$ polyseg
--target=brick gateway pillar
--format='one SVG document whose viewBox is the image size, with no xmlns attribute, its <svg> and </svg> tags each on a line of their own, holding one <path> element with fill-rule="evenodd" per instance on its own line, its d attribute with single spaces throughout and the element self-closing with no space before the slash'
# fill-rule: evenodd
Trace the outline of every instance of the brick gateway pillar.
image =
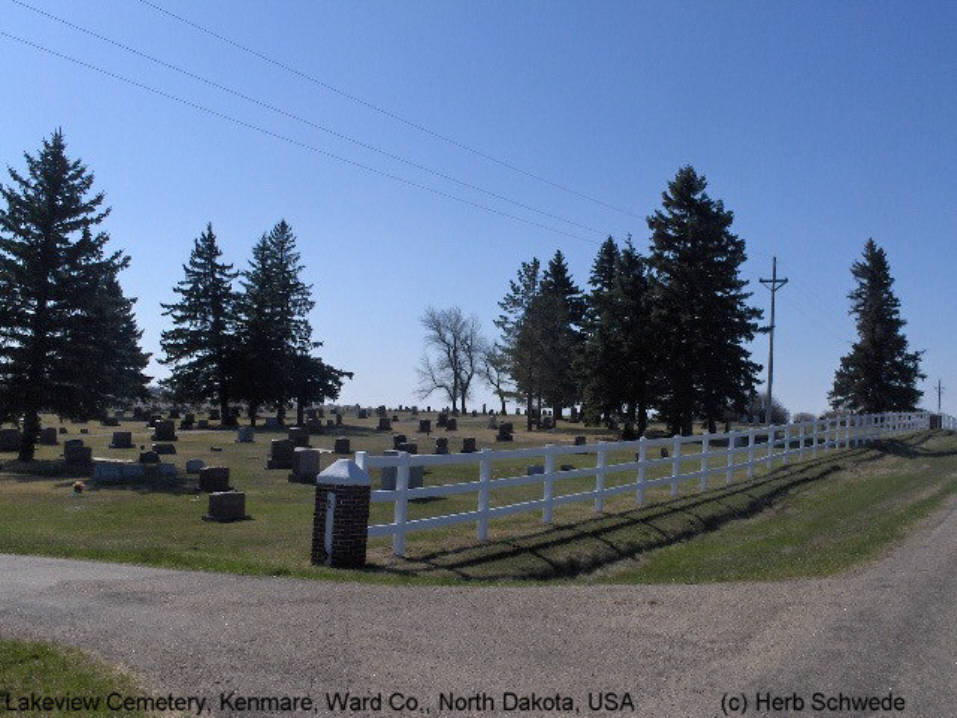
<svg viewBox="0 0 957 718">
<path fill-rule="evenodd" d="M 370 477 L 352 460 L 340 459 L 317 475 L 311 558 L 311 564 L 348 568 L 357 568 L 365 566 L 371 489 Z"/>
</svg>

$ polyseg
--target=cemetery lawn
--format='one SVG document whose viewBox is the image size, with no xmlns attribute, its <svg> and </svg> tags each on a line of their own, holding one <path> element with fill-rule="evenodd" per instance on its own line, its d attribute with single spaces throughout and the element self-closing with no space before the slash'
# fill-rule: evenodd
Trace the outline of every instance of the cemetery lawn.
<svg viewBox="0 0 957 718">
<path fill-rule="evenodd" d="M 11 640 L 0 640 L 0 705 L 6 706 L 5 701 L 9 700 L 15 709 L 19 697 L 41 696 L 58 697 L 99 697 L 101 704 L 97 710 L 87 706 L 82 710 L 50 710 L 17 712 L 17 715 L 69 716 L 84 715 L 121 715 L 102 705 L 108 695 L 115 692 L 125 696 L 145 695 L 131 676 L 118 669 L 89 657 L 76 649 L 45 643 Z M 124 716 L 147 716 L 152 714 L 134 711 L 121 713 Z"/>
<path fill-rule="evenodd" d="M 647 490 L 645 507 L 636 509 L 633 491 L 608 499 L 600 515 L 589 502 L 556 506 L 554 525 L 542 526 L 540 513 L 519 514 L 491 522 L 489 542 L 476 545 L 474 523 L 408 534 L 408 559 L 393 557 L 390 539 L 370 540 L 368 568 L 357 572 L 310 566 L 314 487 L 287 481 L 288 470 L 265 470 L 270 438 L 285 438 L 285 433 L 257 431 L 255 444 L 236 444 L 234 431 L 178 431 L 177 456 L 162 457 L 177 464 L 183 479 L 173 484 L 91 487 L 78 497 L 70 489 L 76 476 L 55 473 L 56 463 L 43 464 L 48 474 L 22 473 L 11 454 L 0 454 L 0 552 L 117 561 L 172 568 L 277 576 L 415 584 L 456 583 L 491 584 L 565 581 L 586 582 L 690 582 L 784 578 L 827 575 L 875 557 L 957 490 L 957 435 L 947 432 L 925 432 L 884 442 L 876 447 L 833 451 L 767 471 L 761 467 L 751 482 L 740 472 L 727 487 L 723 473 L 712 475 L 707 491 L 699 494 L 696 481 L 682 484 L 678 498 L 670 499 L 667 487 Z M 417 420 L 406 414 L 396 428 L 429 452 L 435 436 L 447 436 L 454 452 L 464 436 L 476 436 L 479 447 L 507 448 L 571 442 L 576 434 L 586 434 L 590 441 L 613 438 L 600 430 L 563 422 L 559 431 L 525 433 L 517 419 L 514 444 L 497 444 L 485 418 L 459 418 L 459 432 L 416 435 Z M 245 492 L 248 520 L 225 524 L 201 521 L 209 499 L 195 491 L 195 476 L 185 477 L 184 464 L 189 457 L 230 468 L 230 484 Z M 66 438 L 83 438 L 97 456 L 135 459 L 150 434 L 142 422 L 126 422 L 117 429 L 133 431 L 134 450 L 107 449 L 113 429 L 87 424 L 88 435 L 69 423 Z M 330 449 L 336 435 L 349 436 L 353 448 L 378 453 L 391 446 L 391 432 L 375 432 L 375 420 L 350 420 L 333 435 L 311 436 L 311 445 Z M 409 518 L 474 510 L 476 494 L 464 494 L 409 503 Z M 477 467 L 436 467 L 425 472 L 426 486 L 477 479 Z M 531 485 L 491 492 L 491 506 L 541 497 L 541 486 Z M 556 481 L 555 496 L 593 489 L 594 478 Z M 494 478 L 525 474 L 525 460 L 493 464 Z M 372 504 L 372 523 L 391 522 L 392 504 Z M 576 467 L 594 466 L 594 455 L 569 455 L 567 462 Z M 60 447 L 40 447 L 38 459 L 52 461 L 63 451 Z M 632 473 L 608 473 L 607 486 L 633 481 Z M 627 451 L 609 457 L 609 464 L 634 460 Z M 693 470 L 697 459 L 688 459 L 682 470 Z M 648 478 L 667 473 L 663 465 Z M 324 454 L 322 468 L 333 459 Z"/>
</svg>

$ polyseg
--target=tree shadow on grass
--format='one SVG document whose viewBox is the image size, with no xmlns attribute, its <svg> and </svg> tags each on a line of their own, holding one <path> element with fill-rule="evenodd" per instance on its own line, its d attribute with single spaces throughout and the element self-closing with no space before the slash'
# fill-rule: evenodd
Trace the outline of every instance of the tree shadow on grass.
<svg viewBox="0 0 957 718">
<path fill-rule="evenodd" d="M 452 575 L 461 579 L 478 581 L 567 579 L 596 571 L 621 560 L 635 558 L 646 552 L 681 542 L 720 528 L 728 522 L 757 515 L 796 488 L 822 480 L 848 466 L 867 464 L 888 456 L 916 459 L 957 455 L 957 451 L 928 451 L 922 447 L 937 434 L 923 433 L 912 437 L 879 441 L 865 447 L 779 467 L 764 477 L 613 514 L 607 514 L 476 545 L 421 553 L 387 566 L 369 567 L 374 571 L 397 575 L 422 577 Z"/>
</svg>

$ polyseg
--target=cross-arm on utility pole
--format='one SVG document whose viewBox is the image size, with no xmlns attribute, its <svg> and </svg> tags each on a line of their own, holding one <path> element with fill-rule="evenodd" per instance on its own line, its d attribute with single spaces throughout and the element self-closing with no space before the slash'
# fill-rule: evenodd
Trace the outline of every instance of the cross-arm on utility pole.
<svg viewBox="0 0 957 718">
<path fill-rule="evenodd" d="M 772 275 L 771 279 L 759 279 L 760 283 L 770 290 L 771 294 L 771 309 L 769 331 L 769 350 L 768 375 L 765 419 L 767 424 L 771 425 L 773 369 L 775 314 L 775 293 L 788 282 L 787 278 L 778 278 L 776 272 L 776 256 L 772 258 Z"/>
</svg>

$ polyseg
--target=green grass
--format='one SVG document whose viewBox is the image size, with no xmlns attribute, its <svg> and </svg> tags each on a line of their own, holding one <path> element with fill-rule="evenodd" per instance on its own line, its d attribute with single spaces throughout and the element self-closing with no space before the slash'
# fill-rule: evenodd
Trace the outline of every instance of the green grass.
<svg viewBox="0 0 957 718">
<path fill-rule="evenodd" d="M 152 713 L 109 710 L 105 704 L 108 694 L 116 693 L 126 696 L 137 696 L 145 694 L 131 676 L 102 662 L 94 660 L 75 649 L 43 643 L 14 640 L 0 640 L 0 712 L 7 707 L 8 700 L 12 709 L 17 709 L 19 701 L 24 698 L 29 701 L 31 696 L 59 699 L 70 698 L 99 698 L 98 709 L 86 703 L 81 710 L 69 710 L 68 704 L 51 710 L 40 704 L 41 709 L 15 713 L 19 716 L 68 716 L 87 715 L 146 716 Z"/>
<path fill-rule="evenodd" d="M 724 474 L 712 476 L 707 492 L 699 493 L 696 481 L 683 484 L 678 499 L 669 499 L 667 488 L 648 490 L 646 507 L 637 509 L 631 491 L 606 502 L 605 512 L 597 515 L 589 502 L 556 507 L 554 525 L 544 528 L 539 513 L 522 514 L 492 522 L 489 542 L 476 546 L 474 523 L 409 534 L 407 559 L 393 557 L 388 539 L 370 542 L 369 567 L 363 571 L 335 571 L 309 565 L 313 487 L 286 482 L 287 471 L 265 471 L 268 440 L 278 434 L 258 433 L 256 445 L 235 445 L 232 432 L 180 432 L 176 464 L 195 457 L 230 467 L 232 484 L 246 493 L 250 521 L 222 524 L 202 522 L 207 497 L 193 493 L 191 484 L 102 488 L 73 497 L 71 476 L 47 477 L 0 473 L 0 551 L 119 561 L 177 568 L 343 580 L 425 583 L 544 581 L 707 581 L 818 575 L 834 572 L 873 556 L 954 491 L 957 474 L 957 437 L 947 432 L 922 433 L 875 448 L 833 451 L 803 462 L 759 471 L 750 483 L 739 472 L 733 485 L 725 487 Z M 410 503 L 409 518 L 474 510 L 475 494 Z M 372 431 L 371 421 L 344 429 L 356 448 L 378 453 L 389 445 L 391 435 Z M 519 430 L 515 447 L 571 442 L 573 434 L 588 432 L 574 426 L 563 432 L 527 434 Z M 477 467 L 440 467 L 426 473 L 426 485 L 476 479 Z M 111 429 L 92 428 L 86 438 L 96 454 L 132 458 L 139 450 L 107 450 Z M 492 506 L 541 497 L 540 484 L 492 492 Z M 478 436 L 480 446 L 494 446 L 484 419 L 463 418 L 458 436 Z M 524 474 L 527 461 L 495 462 L 493 477 Z M 593 478 L 556 482 L 556 495 L 593 488 Z M 372 523 L 391 522 L 392 504 L 372 504 Z M 397 427 L 425 450 L 430 438 L 416 435 L 410 418 Z M 574 455 L 556 462 L 593 467 L 594 455 Z M 683 470 L 696 469 L 698 446 L 688 446 Z M 133 431 L 136 444 L 149 441 L 142 424 L 121 427 Z M 609 475 L 608 486 L 635 480 L 632 472 Z M 615 452 L 608 463 L 633 460 L 633 452 Z M 313 437 L 312 444 L 331 448 L 333 436 Z M 45 446 L 39 458 L 52 459 L 57 450 Z M 649 477 L 668 473 L 669 466 L 660 466 Z M 590 439 L 610 438 L 592 430 Z"/>
</svg>

